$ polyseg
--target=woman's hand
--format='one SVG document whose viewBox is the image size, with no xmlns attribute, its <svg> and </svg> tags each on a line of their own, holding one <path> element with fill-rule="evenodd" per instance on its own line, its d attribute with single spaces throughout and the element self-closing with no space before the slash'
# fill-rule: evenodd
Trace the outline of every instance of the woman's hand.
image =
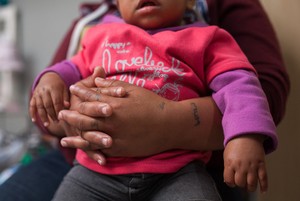
<svg viewBox="0 0 300 201">
<path fill-rule="evenodd" d="M 81 136 L 86 140 L 93 144 L 98 144 L 98 148 L 106 148 L 102 150 L 106 155 L 121 156 L 142 156 L 157 153 L 168 149 L 164 138 L 173 131 L 164 131 L 162 127 L 169 119 L 164 116 L 167 109 L 172 102 L 164 99 L 152 92 L 142 88 L 119 81 L 108 80 L 106 83 L 110 87 L 116 87 L 112 84 L 117 81 L 119 86 L 126 88 L 126 97 L 122 98 L 112 97 L 98 92 L 92 89 L 77 85 L 71 88 L 71 94 L 77 98 L 72 99 L 71 107 L 73 104 L 72 111 L 65 110 L 60 113 L 60 117 L 71 125 L 82 131 Z M 72 142 L 65 138 L 64 141 L 71 147 L 83 148 L 84 144 L 77 141 Z M 110 142 L 109 136 L 111 137 L 113 146 L 108 148 L 102 144 L 102 138 Z M 109 105 L 112 109 L 112 115 L 109 116 L 105 114 L 105 110 L 103 105 Z M 101 91 L 109 89 L 102 86 Z M 79 96 L 85 102 L 80 102 Z M 104 138 L 104 133 L 110 134 Z M 157 140 L 157 135 L 161 136 Z M 158 133 L 155 135 L 151 134 Z"/>
<path fill-rule="evenodd" d="M 81 137 L 103 151 L 102 152 L 109 156 L 125 156 L 130 157 L 147 156 L 171 149 L 208 150 L 212 150 L 221 149 L 223 141 L 221 122 L 221 116 L 219 111 L 210 97 L 193 99 L 177 102 L 167 100 L 148 90 L 121 81 L 107 80 L 97 78 L 95 82 L 98 87 L 103 91 L 113 88 L 123 87 L 126 92 L 126 96 L 121 98 L 113 97 L 102 94 L 95 90 L 88 87 L 78 85 L 71 88 L 71 94 L 76 97 L 71 105 L 76 106 L 73 111 L 61 111 L 60 118 L 76 129 L 81 131 Z M 64 138 L 64 146 L 79 148 L 83 149 L 87 146 L 86 142 L 68 138 Z M 109 105 L 112 109 L 112 115 L 108 116 L 104 114 L 103 108 L 103 104 Z M 109 142 L 106 145 L 102 142 Z"/>
<path fill-rule="evenodd" d="M 59 113 L 59 124 L 52 122 L 49 128 L 52 132 L 57 134 L 59 136 L 64 137 L 61 141 L 62 146 L 66 147 L 70 147 L 67 142 L 70 141 L 74 143 L 74 147 L 73 145 L 72 148 L 78 148 L 84 150 L 89 156 L 95 160 L 100 164 L 105 164 L 105 157 L 102 153 L 99 148 L 104 148 L 112 146 L 112 140 L 110 136 L 102 132 L 97 131 L 97 134 L 95 138 L 91 139 L 87 135 L 86 139 L 82 138 L 84 133 L 81 128 L 81 124 L 74 126 L 70 125 L 68 122 L 64 121 L 63 113 Z M 95 77 L 104 78 L 105 74 L 102 68 L 96 67 L 93 74 L 89 78 L 84 79 L 69 88 L 75 88 L 78 86 L 83 87 L 97 91 L 99 90 L 94 83 Z M 114 97 L 121 97 L 125 96 L 125 89 L 121 87 L 110 87 L 101 91 L 101 93 Z M 111 106 L 105 103 L 98 102 L 99 109 L 93 107 L 97 112 L 98 116 L 107 117 L 112 114 L 112 110 Z M 84 111 L 84 103 L 80 104 L 81 100 L 75 96 L 71 96 L 71 106 L 69 111 L 77 109 L 80 111 Z M 74 118 L 79 118 L 80 114 L 79 112 Z M 93 140 L 97 142 L 97 144 L 92 144 Z M 85 94 L 85 98 L 89 96 L 89 94 Z M 98 144 L 102 145 L 99 147 Z"/>
</svg>

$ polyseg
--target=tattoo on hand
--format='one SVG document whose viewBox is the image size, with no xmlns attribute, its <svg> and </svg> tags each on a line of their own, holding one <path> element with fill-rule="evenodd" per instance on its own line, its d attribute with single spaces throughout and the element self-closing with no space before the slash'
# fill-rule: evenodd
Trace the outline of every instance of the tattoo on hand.
<svg viewBox="0 0 300 201">
<path fill-rule="evenodd" d="M 195 122 L 194 126 L 196 126 L 200 125 L 200 118 L 197 105 L 195 103 L 191 103 L 191 105 L 192 109 Z"/>
</svg>

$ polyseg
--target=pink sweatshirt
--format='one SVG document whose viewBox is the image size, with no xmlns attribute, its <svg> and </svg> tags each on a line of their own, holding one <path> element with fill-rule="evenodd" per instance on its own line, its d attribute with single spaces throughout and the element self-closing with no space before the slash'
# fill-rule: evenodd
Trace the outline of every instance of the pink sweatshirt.
<svg viewBox="0 0 300 201">
<path fill-rule="evenodd" d="M 82 41 L 82 50 L 70 60 L 77 66 L 83 78 L 90 76 L 97 65 L 105 68 L 107 79 L 121 80 L 151 90 L 168 99 L 177 101 L 210 95 L 213 90 L 220 91 L 229 86 L 231 82 L 225 85 L 222 81 L 212 89 L 209 84 L 219 75 L 233 70 L 242 69 L 255 72 L 238 46 L 228 33 L 215 26 L 204 26 L 200 24 L 196 24 L 169 29 L 146 31 L 137 27 L 120 22 L 121 23 L 108 23 L 95 26 L 88 31 Z M 81 164 L 95 171 L 106 174 L 124 174 L 141 172 L 154 173 L 163 173 L 174 172 L 193 160 L 201 160 L 206 163 L 209 159 L 211 153 L 180 150 L 173 150 L 145 158 L 108 158 L 108 164 L 100 167 L 97 163 L 89 158 L 84 152 L 78 150 L 77 159 Z M 252 113 L 254 98 L 240 104 L 224 96 L 218 105 L 226 117 L 223 121 L 223 125 L 225 133 L 225 145 L 232 137 L 248 133 L 263 133 L 273 135 L 274 139 L 275 129 L 271 116 L 268 112 L 268 103 L 263 100 L 264 109 L 257 113 Z M 251 80 L 256 77 L 250 73 L 242 87 L 248 85 L 247 81 Z M 246 88 L 238 91 L 240 96 L 248 93 Z M 255 101 L 265 97 L 262 91 Z M 259 87 L 257 77 L 254 86 Z M 213 95 L 218 99 L 218 93 Z M 259 101 L 257 105 L 262 109 Z M 255 130 L 251 127 L 256 124 Z M 244 107 L 248 102 L 250 106 Z M 231 77 L 228 81 L 235 80 Z"/>
<path fill-rule="evenodd" d="M 90 76 L 95 66 L 103 66 L 109 79 L 116 79 L 128 82 L 149 89 L 166 98 L 177 101 L 213 94 L 215 101 L 224 115 L 223 124 L 225 135 L 224 145 L 235 136 L 251 133 L 256 133 L 269 136 L 265 146 L 267 152 L 274 150 L 277 144 L 277 138 L 275 132 L 275 127 L 268 109 L 268 105 L 253 68 L 230 35 L 225 31 L 214 26 L 205 26 L 198 24 L 153 31 L 146 31 L 134 26 L 126 24 L 121 22 L 98 25 L 90 29 L 83 38 L 82 50 L 68 62 L 62 62 L 51 69 L 74 69 L 78 68 L 83 78 Z M 125 174 L 141 172 L 148 173 L 165 173 L 174 172 L 194 160 L 201 160 L 206 163 L 210 159 L 211 152 L 202 152 L 179 150 L 174 150 L 143 158 L 108 158 L 107 165 L 103 166 L 92 160 L 82 151 L 78 149 L 76 157 L 80 164 L 94 171 L 105 174 Z"/>
</svg>

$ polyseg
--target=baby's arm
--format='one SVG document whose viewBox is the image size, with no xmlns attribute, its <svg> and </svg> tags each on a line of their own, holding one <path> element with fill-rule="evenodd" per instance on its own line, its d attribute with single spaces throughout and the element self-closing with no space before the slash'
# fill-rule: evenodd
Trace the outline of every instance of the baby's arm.
<svg viewBox="0 0 300 201">
<path fill-rule="evenodd" d="M 69 106 L 69 93 L 64 81 L 63 81 L 59 75 L 53 72 L 45 72 L 40 78 L 33 91 L 32 96 L 30 102 L 29 112 L 33 122 L 37 121 L 37 114 L 40 119 L 45 127 L 49 126 L 50 118 L 54 121 L 57 121 L 59 111 Z"/>
<path fill-rule="evenodd" d="M 31 98 L 29 112 L 33 122 L 37 122 L 38 126 L 47 133 L 49 132 L 45 129 L 49 124 L 49 116 L 52 120 L 57 121 L 57 115 L 60 110 L 65 107 L 68 107 L 69 97 L 69 91 L 68 89 L 70 85 L 75 83 L 81 79 L 81 75 L 74 64 L 68 61 L 63 61 L 43 70 L 36 78 L 33 84 L 32 89 L 32 96 Z M 60 93 L 56 95 L 52 97 L 49 95 L 55 91 L 58 92 L 59 89 Z M 42 98 L 48 101 L 46 105 L 42 100 Z M 47 112 L 46 108 L 48 108 L 52 111 Z M 48 98 L 45 97 L 47 90 Z M 38 117 L 42 122 L 38 121 Z M 53 106 L 53 103 L 55 103 L 56 106 Z M 54 91 L 51 90 L 53 87 Z"/>
<path fill-rule="evenodd" d="M 225 182 L 231 186 L 235 186 L 244 187 L 251 191 L 255 190 L 258 182 L 260 183 L 261 191 L 267 191 L 267 181 L 265 163 L 265 154 L 275 150 L 277 146 L 276 128 L 271 116 L 266 98 L 262 90 L 257 77 L 253 72 L 242 70 L 235 70 L 226 72 L 217 76 L 211 81 L 210 86 L 213 91 L 213 98 L 218 106 L 223 115 L 222 123 L 224 131 L 224 143 L 225 147 L 224 158 L 225 165 L 224 176 Z"/>
</svg>

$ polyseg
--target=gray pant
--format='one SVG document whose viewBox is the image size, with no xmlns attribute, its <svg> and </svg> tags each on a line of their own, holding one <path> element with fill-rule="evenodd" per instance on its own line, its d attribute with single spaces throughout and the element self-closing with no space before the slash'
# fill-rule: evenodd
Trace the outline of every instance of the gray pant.
<svg viewBox="0 0 300 201">
<path fill-rule="evenodd" d="M 170 174 L 146 174 L 112 175 L 104 175 L 91 171 L 80 165 L 75 165 L 67 175 L 55 195 L 53 201 L 221 201 L 213 180 L 206 171 L 204 165 L 200 162 L 192 162 L 177 172 Z"/>
</svg>

